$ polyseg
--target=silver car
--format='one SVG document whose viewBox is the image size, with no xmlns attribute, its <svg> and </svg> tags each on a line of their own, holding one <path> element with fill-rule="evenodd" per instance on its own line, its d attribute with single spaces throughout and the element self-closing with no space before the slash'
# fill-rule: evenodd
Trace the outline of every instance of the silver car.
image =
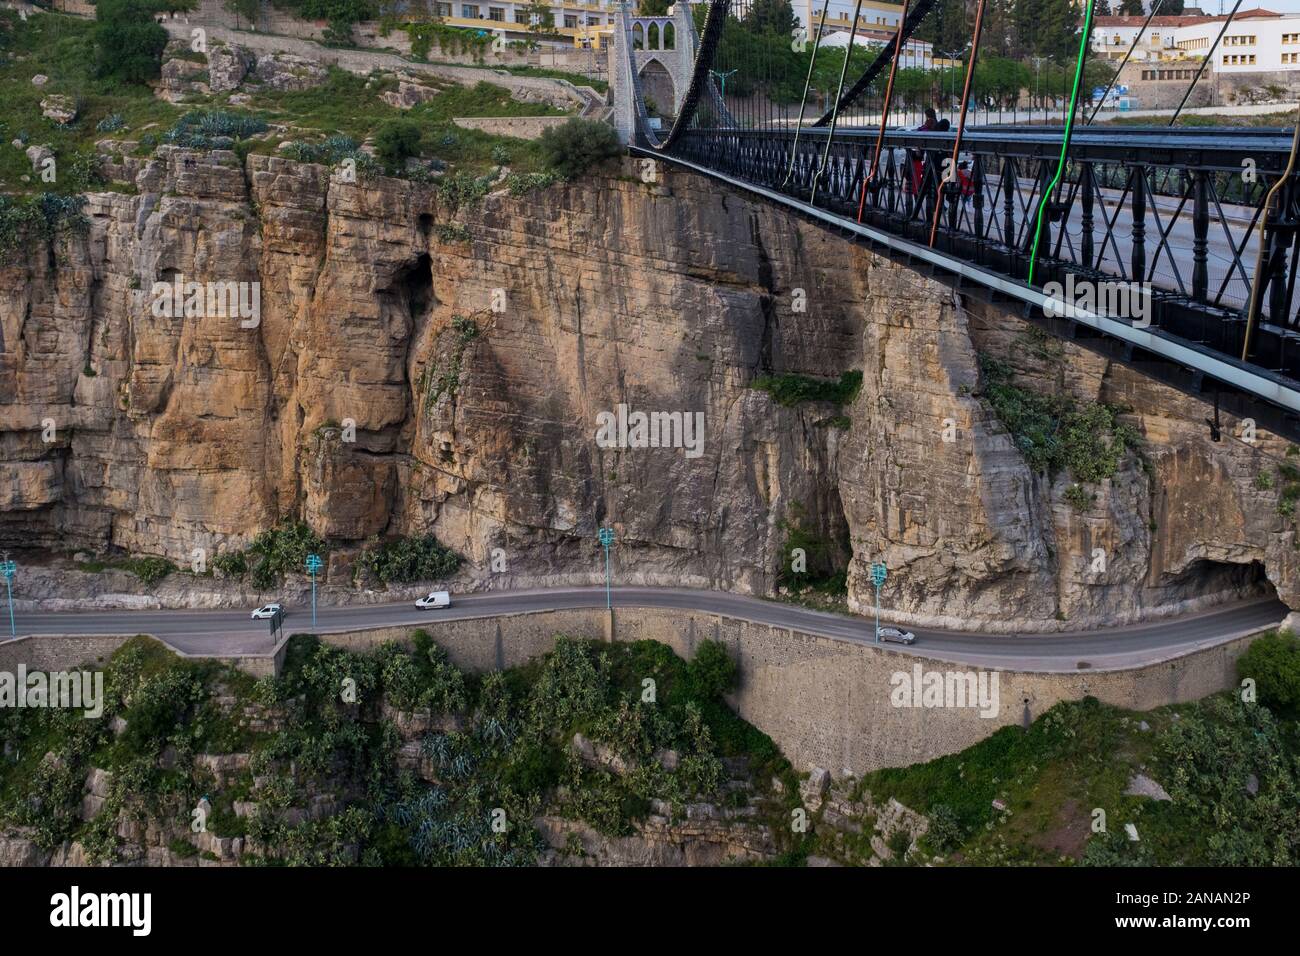
<svg viewBox="0 0 1300 956">
<path fill-rule="evenodd" d="M 915 642 L 915 636 L 912 632 L 889 626 L 879 628 L 879 637 L 880 641 L 904 644 L 909 645 Z"/>
</svg>

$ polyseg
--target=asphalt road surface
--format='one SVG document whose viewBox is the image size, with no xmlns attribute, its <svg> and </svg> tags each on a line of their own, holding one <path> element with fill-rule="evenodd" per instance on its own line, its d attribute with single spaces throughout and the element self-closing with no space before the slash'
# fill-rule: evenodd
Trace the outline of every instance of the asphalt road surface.
<svg viewBox="0 0 1300 956">
<path fill-rule="evenodd" d="M 918 640 L 908 648 L 886 643 L 883 647 L 947 661 L 1024 670 L 1076 671 L 1081 663 L 1093 669 L 1129 667 L 1174 657 L 1279 624 L 1289 610 L 1275 599 L 1226 605 L 1209 611 L 1139 625 L 1096 630 L 1038 634 L 1001 635 L 913 628 Z M 107 610 L 19 614 L 18 635 L 153 634 L 184 652 L 218 654 L 270 652 L 272 646 L 268 622 L 250 620 L 250 610 Z M 312 628 L 310 608 L 288 608 L 284 624 L 285 633 L 326 633 L 387 626 L 427 626 L 443 621 L 547 610 L 605 607 L 605 591 L 600 586 L 493 592 L 454 596 L 450 609 L 418 610 L 412 602 L 318 608 L 316 628 Z M 874 620 L 816 611 L 784 603 L 708 590 L 622 587 L 611 591 L 615 609 L 678 608 L 720 614 L 868 644 L 873 640 Z"/>
</svg>

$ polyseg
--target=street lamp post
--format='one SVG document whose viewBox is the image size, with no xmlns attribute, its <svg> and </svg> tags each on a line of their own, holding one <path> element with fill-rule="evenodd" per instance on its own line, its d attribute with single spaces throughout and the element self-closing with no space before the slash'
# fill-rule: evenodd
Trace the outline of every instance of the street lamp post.
<svg viewBox="0 0 1300 956">
<path fill-rule="evenodd" d="M 720 96 L 725 107 L 725 87 L 727 78 L 737 72 L 737 68 L 728 71 L 722 72 L 715 70 L 708 71 L 720 82 Z"/>
<path fill-rule="evenodd" d="M 3 574 L 7 586 L 9 614 L 11 629 L 11 636 L 16 636 L 16 628 L 14 616 L 12 593 L 12 583 L 16 570 L 16 562 L 8 558 L 7 550 L 3 555 L 3 559 L 0 563 L 0 574 Z"/>
<path fill-rule="evenodd" d="M 610 585 L 610 569 L 609 550 L 615 539 L 615 533 L 613 529 L 608 527 L 601 527 L 598 532 L 598 539 L 604 550 L 606 578 L 607 611 L 612 607 Z"/>
<path fill-rule="evenodd" d="M 875 643 L 880 643 L 880 619 L 879 615 L 880 599 L 880 589 L 887 577 L 886 565 L 882 562 L 876 562 L 871 565 L 870 574 L 875 588 L 876 602 Z"/>
<path fill-rule="evenodd" d="M 306 570 L 311 575 L 312 581 L 312 624 L 314 630 L 316 626 L 316 577 L 323 564 L 321 557 L 317 554 L 313 553 L 309 553 L 306 558 Z"/>
<path fill-rule="evenodd" d="M 1038 55 L 1032 58 L 1035 64 L 1035 109 L 1039 106 L 1039 101 L 1041 97 L 1040 90 L 1041 66 L 1044 59 Z"/>
</svg>

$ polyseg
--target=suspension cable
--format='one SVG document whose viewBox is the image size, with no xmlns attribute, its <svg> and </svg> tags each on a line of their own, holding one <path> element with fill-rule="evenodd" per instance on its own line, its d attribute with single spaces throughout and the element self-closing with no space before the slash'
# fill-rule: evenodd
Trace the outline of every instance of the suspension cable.
<svg viewBox="0 0 1300 956">
<path fill-rule="evenodd" d="M 971 89 L 982 31 L 982 22 L 987 0 L 979 0 L 976 11 L 971 50 L 964 85 L 959 120 L 949 169 L 942 176 L 936 190 L 935 208 L 930 232 L 928 246 L 933 247 L 935 243 L 939 221 L 943 210 L 943 193 L 947 192 L 948 177 L 957 175 L 957 165 L 969 106 Z"/>
<path fill-rule="evenodd" d="M 836 101 L 823 154 L 822 159 L 815 172 L 809 199 L 810 205 L 815 205 L 815 197 L 818 184 L 826 168 L 838 120 L 840 100 L 852 53 L 857 30 L 862 0 L 856 0 L 850 37 L 847 45 L 836 95 Z"/>
<path fill-rule="evenodd" d="M 1259 244 L 1247 312 L 1247 320 L 1241 356 L 1242 361 L 1248 361 L 1251 340 L 1262 306 L 1262 293 L 1265 283 L 1264 279 L 1266 227 L 1271 215 L 1277 211 L 1275 203 L 1279 192 L 1291 177 L 1295 169 L 1298 149 L 1300 151 L 1300 114 L 1298 114 L 1287 166 L 1266 196 L 1264 203 L 1264 210 L 1258 225 Z"/>
<path fill-rule="evenodd" d="M 825 21 L 830 0 L 824 0 L 813 49 L 811 57 L 801 103 L 794 141 L 792 145 L 789 166 L 781 185 L 783 189 L 788 184 L 793 172 L 797 154 L 798 143 L 802 129 L 805 112 L 806 102 L 823 31 Z"/>
<path fill-rule="evenodd" d="M 1242 0 L 1237 0 L 1208 52 L 1201 62 L 1178 107 L 1171 118 L 1168 126 L 1173 127 L 1182 109 L 1186 104 L 1195 86 L 1206 67 L 1212 60 L 1218 45 L 1241 5 Z"/>
<path fill-rule="evenodd" d="M 891 48 L 887 45 L 871 62 L 848 92 L 838 96 L 834 107 L 828 110 L 811 125 L 815 128 L 825 127 L 839 111 L 845 109 L 864 93 L 888 63 L 893 54 Z M 926 17 L 938 4 L 939 0 L 916 0 L 910 15 L 911 22 L 902 21 L 905 25 L 904 39 L 910 39 Z"/>
<path fill-rule="evenodd" d="M 896 74 L 902 53 L 903 33 L 910 0 L 903 0 L 896 36 L 894 55 L 884 94 L 880 127 L 876 141 L 871 165 L 863 174 L 857 221 L 862 222 L 865 198 L 868 186 L 874 179 L 883 145 Z"/>
<path fill-rule="evenodd" d="M 1084 28 L 1081 35 L 1077 59 L 1074 83 L 1070 98 L 1069 113 L 1065 126 L 1060 155 L 1052 182 L 1043 192 L 1039 199 L 1034 236 L 1029 265 L 1027 282 L 1032 286 L 1044 218 L 1050 196 L 1056 191 L 1065 170 L 1069 145 L 1071 140 L 1079 87 L 1081 82 L 1089 43 L 1095 0 L 1088 0 L 1085 16 Z"/>
<path fill-rule="evenodd" d="M 1090 126 L 1118 80 L 1123 69 L 1126 65 L 1145 31 L 1163 5 L 1164 0 L 1156 0 L 1151 10 L 1135 37 L 1116 71 L 1107 85 L 1103 94 L 1085 125 Z"/>
<path fill-rule="evenodd" d="M 716 55 L 730 6 L 731 0 L 710 0 L 703 31 L 698 43 L 690 81 L 681 108 L 665 138 L 661 141 L 657 135 L 650 130 L 640 80 L 633 53 L 632 17 L 626 1 L 619 4 L 619 15 L 622 20 L 630 77 L 630 84 L 639 123 L 648 147 L 659 153 L 670 148 L 695 118 L 699 98 L 707 89 L 711 102 L 715 102 L 716 89 L 712 85 L 709 69 Z M 718 104 L 726 117 L 725 99 Z M 687 43 L 687 39 L 674 37 L 674 43 Z M 690 27 L 694 32 L 693 20 Z"/>
</svg>

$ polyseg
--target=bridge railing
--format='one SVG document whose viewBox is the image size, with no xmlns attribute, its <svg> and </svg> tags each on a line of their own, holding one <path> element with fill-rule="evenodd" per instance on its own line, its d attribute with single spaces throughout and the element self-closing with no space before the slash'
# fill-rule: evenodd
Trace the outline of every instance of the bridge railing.
<svg viewBox="0 0 1300 956">
<path fill-rule="evenodd" d="M 1264 197 L 1286 167 L 1291 134 L 1265 129 L 1087 130 L 1076 132 L 1060 183 L 1043 202 L 1060 157 L 1060 128 L 967 130 L 955 169 L 952 163 L 953 133 L 889 130 L 872 173 L 877 130 L 839 129 L 827 149 L 825 130 L 805 129 L 689 129 L 672 152 L 681 158 L 817 206 L 867 225 L 928 245 L 938 205 L 934 248 L 1014 279 L 1027 280 L 1036 232 L 1038 245 L 1035 286 L 1066 277 L 1139 284 L 1149 292 L 1151 311 L 1139 319 L 1213 352 L 1241 356 Z M 1295 305 L 1296 247 L 1291 247 L 1300 192 L 1289 182 L 1266 241 L 1284 244 L 1283 254 L 1272 256 L 1261 322 L 1251 341 L 1251 362 L 1300 381 L 1300 330 Z"/>
</svg>

